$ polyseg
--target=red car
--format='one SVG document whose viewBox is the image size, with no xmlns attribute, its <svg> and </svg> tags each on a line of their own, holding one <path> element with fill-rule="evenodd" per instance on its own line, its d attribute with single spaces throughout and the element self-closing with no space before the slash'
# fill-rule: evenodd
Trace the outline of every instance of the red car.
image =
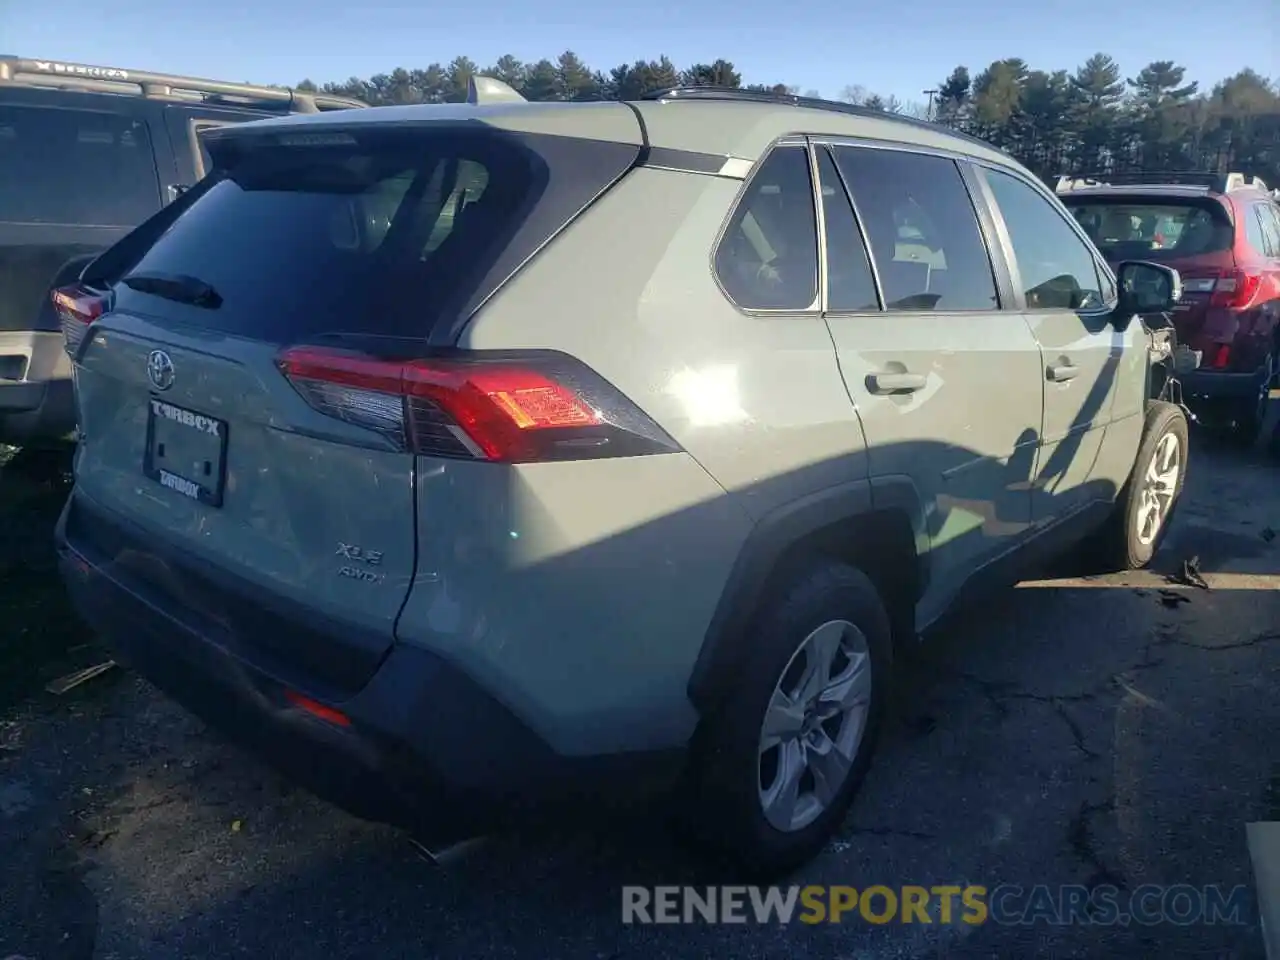
<svg viewBox="0 0 1280 960">
<path fill-rule="evenodd" d="M 1178 343 L 1200 354 L 1199 368 L 1179 374 L 1187 404 L 1201 416 L 1229 419 L 1250 436 L 1257 430 L 1265 393 L 1280 377 L 1280 193 L 1270 190 L 1260 179 L 1235 174 L 1153 174 L 1095 179 L 1060 178 L 1056 192 L 1113 266 L 1123 260 L 1151 260 L 1177 269 L 1183 280 L 1183 294 L 1173 316 Z"/>
</svg>

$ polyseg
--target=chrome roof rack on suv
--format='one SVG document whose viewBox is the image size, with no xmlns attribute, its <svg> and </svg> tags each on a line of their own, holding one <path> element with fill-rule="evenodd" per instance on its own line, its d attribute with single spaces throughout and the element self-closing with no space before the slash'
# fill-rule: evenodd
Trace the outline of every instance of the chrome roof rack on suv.
<svg viewBox="0 0 1280 960">
<path fill-rule="evenodd" d="M 872 119 L 890 120 L 918 128 L 936 131 L 994 150 L 999 149 L 985 141 L 947 126 L 898 114 L 843 102 L 770 91 L 760 91 L 734 87 L 707 86 L 680 86 L 653 91 L 642 95 L 641 100 L 696 100 L 737 101 L 794 106 L 802 108 L 823 110 Z"/>
<path fill-rule="evenodd" d="M 1075 176 L 1059 176 L 1055 191 L 1060 194 L 1082 189 L 1105 187 L 1144 187 L 1193 186 L 1205 188 L 1208 192 L 1221 194 L 1241 189 L 1258 189 L 1264 192 L 1268 190 L 1266 183 L 1257 177 L 1248 177 L 1241 173 L 1171 171 L 1166 172 L 1080 174 Z"/>
<path fill-rule="evenodd" d="M 121 68 L 22 58 L 0 54 L 0 87 L 7 84 L 121 94 L 132 94 L 154 99 L 178 101 L 196 101 L 296 113 L 314 113 L 331 110 L 368 107 L 360 100 L 328 94 L 131 70 Z"/>
</svg>

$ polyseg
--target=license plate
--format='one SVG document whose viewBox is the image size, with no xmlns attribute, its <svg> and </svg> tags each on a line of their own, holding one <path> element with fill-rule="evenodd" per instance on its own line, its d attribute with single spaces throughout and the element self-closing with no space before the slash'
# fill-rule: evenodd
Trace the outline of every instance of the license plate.
<svg viewBox="0 0 1280 960">
<path fill-rule="evenodd" d="M 225 477 L 225 461 L 227 445 L 227 425 L 225 421 L 151 397 L 148 402 L 146 444 L 143 468 L 145 475 L 168 489 L 213 507 L 222 506 Z"/>
</svg>

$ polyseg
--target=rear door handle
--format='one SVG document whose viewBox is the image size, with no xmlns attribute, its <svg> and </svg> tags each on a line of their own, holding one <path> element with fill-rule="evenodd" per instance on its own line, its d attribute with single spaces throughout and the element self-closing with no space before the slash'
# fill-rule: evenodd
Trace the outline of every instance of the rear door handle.
<svg viewBox="0 0 1280 960">
<path fill-rule="evenodd" d="M 1076 377 L 1080 372 L 1078 367 L 1070 363 L 1063 363 L 1065 364 L 1052 365 L 1047 368 L 1047 375 L 1048 379 L 1054 382 L 1063 382 L 1068 381 Z"/>
<path fill-rule="evenodd" d="M 903 373 L 868 374 L 867 381 L 869 391 L 874 394 L 907 393 L 914 392 L 924 388 L 927 382 L 926 377 L 919 374 Z"/>
</svg>

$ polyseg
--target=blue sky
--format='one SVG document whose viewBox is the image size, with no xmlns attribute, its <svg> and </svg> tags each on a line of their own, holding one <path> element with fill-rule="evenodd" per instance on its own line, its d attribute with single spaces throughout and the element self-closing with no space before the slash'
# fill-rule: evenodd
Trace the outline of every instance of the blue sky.
<svg viewBox="0 0 1280 960">
<path fill-rule="evenodd" d="M 618 0 L 585 4 L 564 0 L 533 4 L 519 0 L 442 3 L 377 0 L 224 0 L 220 3 L 193 3 L 170 0 L 0 0 L 0 53 L 264 83 L 292 83 L 306 77 L 319 82 L 419 66 L 465 54 L 484 66 L 506 52 L 529 61 L 570 49 L 598 69 L 666 53 L 680 66 L 721 57 L 734 61 L 748 82 L 782 82 L 834 96 L 850 83 L 916 101 L 960 62 L 975 73 L 995 58 L 1021 55 L 1034 67 L 1071 69 L 1099 49 L 1115 56 L 1130 77 L 1153 58 L 1175 59 L 1206 87 L 1245 66 L 1280 77 L 1280 7 L 1267 17 L 1267 4 L 1236 15 L 1198 0 L 1076 0 L 1070 5 L 989 0 L 905 0 L 859 5 L 846 0 L 812 0 L 804 4 L 774 0 Z"/>
</svg>

